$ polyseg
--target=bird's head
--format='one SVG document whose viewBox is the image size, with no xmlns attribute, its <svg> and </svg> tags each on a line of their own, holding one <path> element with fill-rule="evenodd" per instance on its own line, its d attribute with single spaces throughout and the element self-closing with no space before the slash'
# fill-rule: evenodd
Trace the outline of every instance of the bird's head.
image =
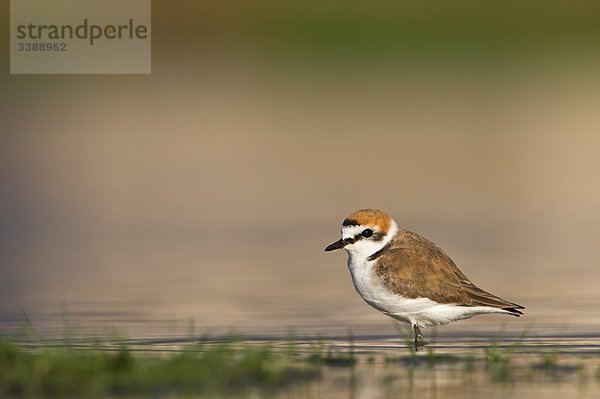
<svg viewBox="0 0 600 399">
<path fill-rule="evenodd" d="M 388 214 L 380 210 L 368 209 L 362 209 L 351 214 L 343 221 L 341 232 L 342 238 L 334 243 L 325 248 L 325 252 L 343 248 L 348 252 L 350 256 L 356 259 L 360 259 L 367 258 L 383 248 L 388 244 L 398 231 L 398 225 Z"/>
</svg>

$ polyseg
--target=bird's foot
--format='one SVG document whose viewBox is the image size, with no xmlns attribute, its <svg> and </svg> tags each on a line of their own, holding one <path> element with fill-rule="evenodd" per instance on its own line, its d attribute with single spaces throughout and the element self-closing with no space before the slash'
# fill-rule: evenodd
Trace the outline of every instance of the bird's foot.
<svg viewBox="0 0 600 399">
<path fill-rule="evenodd" d="M 416 352 L 420 351 L 424 348 L 425 344 L 424 337 L 419 327 L 415 324 L 413 327 L 415 334 L 414 345 L 414 349 Z"/>
<path fill-rule="evenodd" d="M 425 345 L 425 343 L 422 339 L 421 341 L 415 340 L 414 343 L 414 348 L 415 352 L 418 352 L 423 350 Z"/>
</svg>

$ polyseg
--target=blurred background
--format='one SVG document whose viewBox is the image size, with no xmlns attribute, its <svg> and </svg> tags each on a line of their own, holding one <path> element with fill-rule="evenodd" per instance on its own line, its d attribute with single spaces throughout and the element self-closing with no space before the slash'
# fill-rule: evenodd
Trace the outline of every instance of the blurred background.
<svg viewBox="0 0 600 399">
<path fill-rule="evenodd" d="M 340 224 L 348 213 L 363 207 L 383 208 L 403 226 L 438 243 L 477 285 L 527 307 L 525 318 L 481 317 L 446 327 L 444 331 L 497 329 L 504 320 L 516 331 L 533 322 L 536 329 L 594 330 L 600 327 L 600 250 L 600 4 L 582 1 L 432 2 L 218 2 L 154 0 L 152 12 L 152 74 L 148 76 L 8 75 L 9 4 L 2 1 L 0 97 L 0 329 L 17 330 L 27 315 L 36 329 L 47 333 L 62 330 L 65 319 L 83 329 L 115 328 L 137 336 L 183 335 L 190 320 L 196 321 L 196 331 L 219 333 L 234 330 L 252 334 L 284 334 L 288 331 L 315 334 L 394 332 L 390 320 L 367 306 L 353 290 L 344 253 L 323 253 L 324 246 L 338 239 Z"/>
</svg>

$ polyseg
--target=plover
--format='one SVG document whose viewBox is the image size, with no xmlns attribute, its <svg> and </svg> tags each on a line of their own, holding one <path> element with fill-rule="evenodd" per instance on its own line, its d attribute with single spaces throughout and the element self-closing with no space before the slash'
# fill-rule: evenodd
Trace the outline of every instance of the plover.
<svg viewBox="0 0 600 399">
<path fill-rule="evenodd" d="M 409 323 L 414 331 L 414 348 L 420 350 L 424 344 L 421 328 L 436 325 L 441 325 L 483 314 L 502 314 L 520 316 L 524 307 L 496 296 L 481 289 L 472 283 L 459 269 L 446 253 L 432 242 L 415 233 L 400 229 L 395 221 L 385 212 L 372 209 L 363 209 L 350 214 L 343 222 L 341 232 L 343 238 L 326 247 L 325 252 L 344 248 L 349 256 L 347 264 L 356 290 L 363 299 L 372 307 L 397 320 Z"/>
</svg>

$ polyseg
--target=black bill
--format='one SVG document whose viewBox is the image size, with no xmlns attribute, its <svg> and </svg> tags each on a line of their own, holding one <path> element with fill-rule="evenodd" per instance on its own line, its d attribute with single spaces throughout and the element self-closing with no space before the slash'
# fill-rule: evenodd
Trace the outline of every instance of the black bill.
<svg viewBox="0 0 600 399">
<path fill-rule="evenodd" d="M 325 251 L 330 251 L 344 248 L 345 244 L 344 240 L 342 239 L 341 239 L 330 245 L 325 248 Z"/>
</svg>

